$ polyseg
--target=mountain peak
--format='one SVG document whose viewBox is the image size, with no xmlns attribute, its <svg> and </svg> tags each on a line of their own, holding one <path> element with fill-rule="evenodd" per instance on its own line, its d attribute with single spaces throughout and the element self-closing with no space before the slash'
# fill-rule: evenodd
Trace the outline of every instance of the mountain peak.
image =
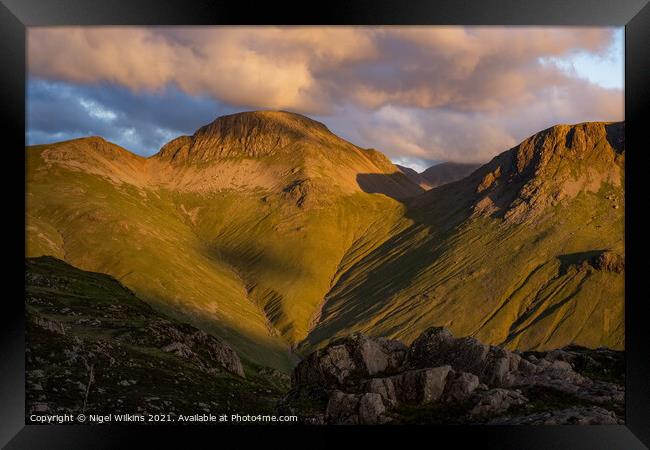
<svg viewBox="0 0 650 450">
<path fill-rule="evenodd" d="M 603 182 L 615 187 L 621 187 L 624 162 L 624 122 L 589 122 L 572 125 L 557 125 L 537 133 L 510 150 L 501 154 L 476 172 L 476 192 L 482 199 L 477 204 L 477 210 L 493 211 L 496 205 L 506 206 L 504 218 L 518 223 L 534 217 L 548 206 L 553 206 L 565 199 L 573 198 L 583 191 L 595 193 L 599 191 Z"/>
<path fill-rule="evenodd" d="M 250 111 L 222 116 L 200 128 L 191 136 L 182 136 L 171 141 L 162 148 L 157 157 L 176 161 L 181 160 L 193 160 L 206 161 L 216 157 L 257 157 L 274 154 L 291 144 L 302 142 L 329 145 L 333 143 L 351 145 L 335 135 L 322 123 L 298 114 L 284 111 Z"/>
<path fill-rule="evenodd" d="M 317 131 L 331 133 L 327 127 L 322 123 L 305 116 L 299 114 L 286 111 L 258 110 L 260 111 L 250 111 L 232 114 L 218 117 L 212 122 L 200 128 L 195 132 L 195 136 L 205 134 L 221 133 L 225 129 L 229 131 L 234 130 L 238 131 L 242 134 L 246 134 L 254 129 L 259 128 L 263 131 L 274 133 L 285 133 L 299 135 L 303 135 L 308 132 L 312 132 Z"/>
</svg>

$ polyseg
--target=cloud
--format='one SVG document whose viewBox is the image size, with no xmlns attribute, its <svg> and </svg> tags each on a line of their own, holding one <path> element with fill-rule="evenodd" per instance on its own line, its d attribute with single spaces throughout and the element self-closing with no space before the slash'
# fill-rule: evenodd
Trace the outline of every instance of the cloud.
<svg viewBox="0 0 650 450">
<path fill-rule="evenodd" d="M 301 28 L 255 28 L 237 27 L 201 28 L 168 28 L 110 27 L 88 28 L 75 27 L 71 28 L 30 28 L 28 39 L 28 61 L 30 73 L 36 76 L 83 83 L 108 82 L 128 87 L 134 91 L 163 89 L 171 83 L 190 95 L 210 95 L 223 101 L 242 106 L 254 106 L 268 108 L 300 109 L 307 112 L 323 111 L 326 104 L 320 102 L 320 92 L 312 72 L 324 64 L 342 64 L 372 56 L 375 50 L 369 36 L 354 29 L 319 28 L 314 30 Z"/>
<path fill-rule="evenodd" d="M 242 111 L 207 98 L 186 95 L 171 87 L 161 92 L 136 94 L 120 86 L 84 86 L 67 82 L 32 79 L 28 82 L 27 97 L 27 140 L 29 145 L 69 139 L 92 135 L 99 135 L 128 149 L 144 155 L 150 155 L 158 151 L 163 144 L 182 134 L 192 134 L 198 127 L 211 121 L 217 116 Z"/>
<path fill-rule="evenodd" d="M 28 29 L 28 67 L 30 76 L 44 85 L 27 100 L 33 102 L 30 128 L 32 137 L 50 133 L 95 131 L 114 135 L 149 154 L 164 137 L 180 131 L 186 133 L 213 119 L 218 113 L 252 109 L 284 109 L 315 116 L 343 136 L 360 145 L 378 148 L 396 159 L 484 161 L 522 140 L 526 136 L 556 123 L 595 120 L 623 120 L 623 90 L 603 87 L 579 76 L 580 70 L 566 70 L 567 65 L 548 62 L 609 58 L 617 31 L 611 28 L 511 27 L 268 27 L 61 27 Z M 56 117 L 54 103 L 64 110 L 65 117 Z M 42 95 L 48 82 L 51 89 L 48 99 Z"/>
</svg>

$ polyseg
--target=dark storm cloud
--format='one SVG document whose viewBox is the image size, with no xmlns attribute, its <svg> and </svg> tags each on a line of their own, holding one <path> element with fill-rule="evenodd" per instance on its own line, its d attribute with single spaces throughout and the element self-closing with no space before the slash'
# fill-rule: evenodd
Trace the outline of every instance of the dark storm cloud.
<svg viewBox="0 0 650 450">
<path fill-rule="evenodd" d="M 175 88 L 168 88 L 163 91 L 135 93 L 126 88 L 112 85 L 81 85 L 58 81 L 49 81 L 41 79 L 31 79 L 28 84 L 27 103 L 28 141 L 30 145 L 91 135 L 98 135 L 138 153 L 148 155 L 155 153 L 164 143 L 182 134 L 191 134 L 195 129 L 219 116 L 242 110 L 221 104 L 209 98 L 185 95 Z"/>
</svg>

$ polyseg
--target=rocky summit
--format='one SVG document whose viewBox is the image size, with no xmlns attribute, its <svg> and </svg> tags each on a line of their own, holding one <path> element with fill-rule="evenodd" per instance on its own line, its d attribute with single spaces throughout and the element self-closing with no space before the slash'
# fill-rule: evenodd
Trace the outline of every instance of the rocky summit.
<svg viewBox="0 0 650 450">
<path fill-rule="evenodd" d="M 622 424 L 624 406 L 622 353 L 604 349 L 590 350 L 576 346 L 544 353 L 527 353 L 513 352 L 497 346 L 486 345 L 471 337 L 454 337 L 447 328 L 435 327 L 425 331 L 408 347 L 399 341 L 381 338 L 374 339 L 358 333 L 336 341 L 306 357 L 293 371 L 290 391 L 277 407 L 278 412 L 296 414 L 306 423 L 324 424 L 478 423 L 524 424 Z"/>
</svg>

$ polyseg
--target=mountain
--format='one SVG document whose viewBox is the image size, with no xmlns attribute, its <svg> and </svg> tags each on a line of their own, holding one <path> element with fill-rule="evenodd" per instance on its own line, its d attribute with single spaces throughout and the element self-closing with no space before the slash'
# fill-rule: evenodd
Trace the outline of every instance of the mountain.
<svg viewBox="0 0 650 450">
<path fill-rule="evenodd" d="M 317 197 L 332 193 L 379 192 L 397 198 L 405 198 L 422 192 L 380 152 L 355 146 L 335 135 L 323 124 L 303 116 L 286 112 L 258 111 L 224 116 L 199 129 L 191 136 L 182 136 L 171 141 L 148 161 L 150 175 L 156 184 L 183 191 L 206 192 L 231 188 L 262 189 L 286 193 L 305 206 L 322 201 Z"/>
<path fill-rule="evenodd" d="M 401 198 L 423 192 L 377 151 L 361 149 L 335 136 L 324 125 L 302 116 L 283 112 L 254 112 L 221 117 L 192 135 L 174 139 L 151 158 L 142 158 L 97 137 L 27 148 L 27 256 L 52 255 L 83 269 L 110 274 L 162 312 L 215 333 L 236 347 L 244 357 L 287 370 L 294 362 L 289 348 L 304 339 L 318 316 L 323 298 L 344 268 L 383 240 L 403 214 L 404 205 L 392 197 Z"/>
<path fill-rule="evenodd" d="M 623 123 L 586 123 L 572 126 L 559 125 L 533 135 L 514 148 L 501 154 L 466 178 L 431 190 L 407 202 L 406 217 L 411 221 L 376 249 L 349 268 L 327 295 L 320 322 L 302 346 L 303 351 L 309 351 L 337 337 L 357 331 L 411 341 L 423 330 L 432 325 L 449 327 L 456 335 L 474 336 L 484 342 L 525 350 L 547 350 L 573 343 L 589 347 L 605 346 L 622 350 L 624 344 L 624 172 Z"/>
<path fill-rule="evenodd" d="M 427 181 L 415 170 L 411 168 L 397 164 L 395 166 L 407 177 L 414 183 L 421 187 L 422 189 L 427 190 L 432 188 Z"/>
<path fill-rule="evenodd" d="M 200 328 L 228 342 L 243 359 L 286 370 L 295 365 L 298 356 L 354 330 L 410 341 L 431 325 L 448 327 L 457 335 L 475 335 L 485 342 L 525 349 L 549 349 L 574 342 L 586 346 L 623 347 L 623 176 L 622 124 L 594 123 L 555 127 L 535 135 L 460 180 L 425 191 L 378 151 L 355 146 L 333 134 L 322 124 L 294 113 L 261 111 L 224 116 L 188 135 L 171 140 L 154 156 L 145 159 L 96 136 L 27 148 L 27 256 L 52 255 L 78 268 L 112 276 L 161 313 Z"/>
<path fill-rule="evenodd" d="M 26 260 L 26 339 L 29 344 L 26 355 L 26 416 L 36 413 L 56 414 L 62 408 L 76 414 L 84 412 L 121 414 L 148 413 L 194 414 L 198 411 L 217 413 L 272 413 L 275 403 L 286 389 L 287 377 L 241 360 L 228 344 L 191 326 L 160 315 L 111 276 L 79 270 L 55 258 L 45 256 Z"/>
<path fill-rule="evenodd" d="M 411 168 L 399 165 L 395 165 L 400 171 L 414 183 L 426 190 L 459 180 L 469 175 L 475 170 L 481 166 L 480 164 L 462 163 L 444 162 L 430 167 L 424 171 L 420 173 Z"/>
<path fill-rule="evenodd" d="M 430 167 L 419 174 L 426 184 L 432 188 L 459 180 L 469 175 L 481 166 L 480 164 L 464 163 L 444 162 Z"/>
</svg>

